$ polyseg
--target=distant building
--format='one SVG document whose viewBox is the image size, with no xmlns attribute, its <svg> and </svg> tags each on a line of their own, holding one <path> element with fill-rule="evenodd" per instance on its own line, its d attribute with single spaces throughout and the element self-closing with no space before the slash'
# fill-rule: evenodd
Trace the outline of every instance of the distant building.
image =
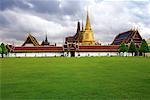
<svg viewBox="0 0 150 100">
<path fill-rule="evenodd" d="M 45 57 L 54 56 L 52 57 L 61 56 L 70 56 L 68 57 L 77 56 L 114 56 L 118 55 L 118 51 L 119 47 L 120 46 L 116 45 L 103 46 L 97 45 L 79 45 L 76 43 L 69 43 L 62 46 L 50 45 L 51 44 L 47 45 L 48 41 L 46 38 L 44 42 L 46 41 L 46 44 L 43 44 L 39 45 L 39 44 L 35 37 L 34 37 L 30 34 L 29 34 L 22 46 L 19 46 L 7 45 L 8 50 L 9 48 L 10 53 L 7 55 L 10 57 Z"/>
<path fill-rule="evenodd" d="M 7 49 L 8 48 L 10 52 L 8 56 L 11 57 L 40 57 L 57 56 L 65 56 L 72 57 L 77 56 L 75 57 L 82 56 L 115 56 L 119 55 L 119 46 L 121 42 L 125 42 L 128 46 L 133 40 L 138 48 L 141 43 L 142 39 L 142 38 L 140 35 L 138 30 L 131 30 L 118 34 L 115 38 L 112 43 L 112 45 L 100 45 L 100 43 L 96 43 L 94 39 L 94 34 L 92 29 L 91 26 L 88 11 L 87 13 L 85 29 L 84 29 L 83 24 L 82 22 L 82 26 L 80 30 L 80 23 L 78 20 L 77 26 L 77 30 L 75 35 L 66 37 L 65 39 L 65 43 L 61 46 L 51 45 L 48 40 L 47 35 L 46 36 L 44 42 L 43 40 L 41 44 L 39 44 L 35 37 L 30 34 L 28 36 L 22 46 L 7 45 Z M 132 55 L 129 53 L 127 53 L 127 55 Z"/>
<path fill-rule="evenodd" d="M 48 41 L 47 37 L 46 35 L 45 41 L 42 41 L 41 46 L 38 42 L 35 37 L 34 37 L 30 34 L 29 34 L 22 46 L 19 46 L 7 45 L 7 47 L 9 50 L 10 51 L 9 56 L 12 57 L 41 57 L 56 56 L 62 56 L 63 54 L 63 48 L 62 46 L 50 45 Z"/>
<path fill-rule="evenodd" d="M 78 20 L 77 26 L 77 30 L 75 35 L 66 37 L 65 39 L 65 43 L 63 47 L 65 57 L 66 56 L 105 56 L 118 55 L 118 51 L 119 47 L 118 45 L 102 46 L 101 47 L 100 43 L 96 43 L 94 39 L 94 35 L 93 31 L 91 27 L 90 20 L 88 12 L 87 13 L 86 21 L 85 30 L 82 22 L 82 27 L 80 30 L 80 23 Z"/>
<path fill-rule="evenodd" d="M 49 41 L 48 43 L 47 34 L 45 40 L 42 41 L 41 45 L 46 46 L 50 45 Z"/>
<path fill-rule="evenodd" d="M 131 29 L 131 30 L 124 32 L 118 34 L 115 38 L 112 43 L 112 45 L 119 45 L 123 42 L 127 44 L 128 46 L 131 42 L 132 41 L 137 45 L 135 46 L 139 47 L 142 41 L 142 39 L 141 35 L 140 35 L 138 30 L 135 30 Z"/>
<path fill-rule="evenodd" d="M 90 24 L 90 21 L 88 12 L 87 11 L 86 23 L 85 30 L 83 27 L 84 27 L 82 22 L 82 30 L 80 28 L 80 22 L 78 21 L 76 34 L 73 36 L 66 37 L 65 41 L 66 39 L 66 43 L 78 43 L 80 45 L 95 45 L 94 36 L 94 34 Z"/>
</svg>

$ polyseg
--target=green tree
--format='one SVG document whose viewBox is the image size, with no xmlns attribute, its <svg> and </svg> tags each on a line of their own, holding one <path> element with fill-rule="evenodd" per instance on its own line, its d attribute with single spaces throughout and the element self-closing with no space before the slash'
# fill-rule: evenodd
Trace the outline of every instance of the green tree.
<svg viewBox="0 0 150 100">
<path fill-rule="evenodd" d="M 128 49 L 124 42 L 122 42 L 119 47 L 119 53 L 123 52 L 123 55 L 125 51 L 126 53 Z"/>
<path fill-rule="evenodd" d="M 132 53 L 132 57 L 133 55 L 133 54 L 137 52 L 137 49 L 134 42 L 131 42 L 129 47 L 128 52 Z"/>
<path fill-rule="evenodd" d="M 145 39 L 143 39 L 139 49 L 139 52 L 142 53 L 143 56 L 143 52 L 145 57 L 145 53 L 149 52 L 149 48 L 147 42 L 146 43 Z"/>
<path fill-rule="evenodd" d="M 1 53 L 3 59 L 3 57 L 5 56 L 3 55 L 8 53 L 8 51 L 4 43 L 1 43 L 1 50 L 2 48 Z"/>
</svg>

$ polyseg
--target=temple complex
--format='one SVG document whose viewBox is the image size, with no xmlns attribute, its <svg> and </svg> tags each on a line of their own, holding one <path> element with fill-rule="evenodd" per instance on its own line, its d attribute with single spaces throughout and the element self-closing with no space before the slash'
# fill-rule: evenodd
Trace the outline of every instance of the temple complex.
<svg viewBox="0 0 150 100">
<path fill-rule="evenodd" d="M 47 36 L 46 34 L 45 40 L 43 40 L 41 44 L 37 41 L 35 37 L 30 34 L 28 34 L 27 39 L 26 37 L 24 44 L 23 42 L 22 46 L 7 45 L 7 47 L 10 52 L 8 56 L 11 57 L 38 57 L 61 56 L 71 57 L 88 56 L 115 56 L 119 55 L 119 47 L 122 42 L 124 42 L 128 47 L 132 41 L 136 44 L 136 45 L 138 49 L 141 43 L 142 39 L 139 32 L 137 29 L 132 29 L 125 32 L 122 32 L 117 35 L 114 39 L 111 45 L 104 45 L 96 44 L 95 40 L 94 39 L 94 33 L 91 27 L 89 15 L 88 10 L 87 12 L 85 28 L 82 21 L 82 25 L 81 26 L 79 20 L 77 23 L 77 29 L 75 35 L 66 37 L 65 40 L 65 44 L 64 42 L 62 46 L 51 45 L 48 40 Z M 127 55 L 131 55 L 130 53 Z"/>
</svg>

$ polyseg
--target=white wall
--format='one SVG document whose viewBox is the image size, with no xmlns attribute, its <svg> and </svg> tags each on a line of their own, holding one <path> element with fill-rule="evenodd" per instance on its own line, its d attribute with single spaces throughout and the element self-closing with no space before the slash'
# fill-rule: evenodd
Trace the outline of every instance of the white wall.
<svg viewBox="0 0 150 100">
<path fill-rule="evenodd" d="M 52 57 L 64 55 L 64 56 L 69 57 L 71 56 L 70 52 L 66 53 L 68 52 L 60 53 L 62 52 L 55 52 L 57 53 L 53 52 L 49 52 L 47 53 L 10 53 L 6 56 L 11 57 Z M 119 53 L 117 52 L 75 52 L 75 57 L 79 57 L 90 56 L 119 56 Z M 124 56 L 132 56 L 132 54 L 130 53 L 124 53 Z"/>
<path fill-rule="evenodd" d="M 81 57 L 86 56 L 119 56 L 119 52 L 76 52 L 75 55 L 77 58 L 80 54 Z M 123 56 L 132 56 L 132 54 L 131 53 L 127 53 L 125 52 Z"/>
<path fill-rule="evenodd" d="M 10 53 L 9 52 L 8 57 L 49 57 L 60 56 L 64 54 L 59 52 L 58 54 L 58 52 L 54 53 L 56 52 L 52 53 L 54 52 L 51 52 L 47 53 Z"/>
<path fill-rule="evenodd" d="M 119 55 L 118 52 L 76 52 L 75 55 L 78 56 L 80 55 L 81 57 L 84 56 L 118 56 Z"/>
</svg>

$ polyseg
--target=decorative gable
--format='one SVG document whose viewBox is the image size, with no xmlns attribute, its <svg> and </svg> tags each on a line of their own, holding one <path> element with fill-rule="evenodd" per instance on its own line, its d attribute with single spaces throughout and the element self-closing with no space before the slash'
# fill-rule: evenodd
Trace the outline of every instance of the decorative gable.
<svg viewBox="0 0 150 100">
<path fill-rule="evenodd" d="M 29 33 L 28 37 L 27 37 L 25 42 L 24 42 L 22 46 L 39 46 L 39 44 L 36 39 L 35 37 L 34 37 L 30 34 Z"/>
<path fill-rule="evenodd" d="M 142 38 L 139 33 L 138 30 L 131 30 L 124 32 L 117 35 L 114 40 L 112 44 L 115 45 L 119 45 L 123 42 L 125 42 L 127 44 L 131 42 L 132 41 L 134 41 L 137 45 L 141 45 L 140 44 L 142 40 Z"/>
</svg>

